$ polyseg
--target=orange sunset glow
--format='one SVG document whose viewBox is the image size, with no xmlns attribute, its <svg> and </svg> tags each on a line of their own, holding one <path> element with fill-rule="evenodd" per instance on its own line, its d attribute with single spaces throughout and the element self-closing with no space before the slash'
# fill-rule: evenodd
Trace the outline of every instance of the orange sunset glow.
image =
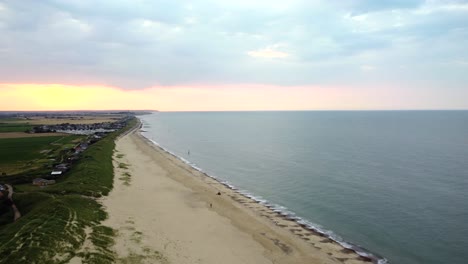
<svg viewBox="0 0 468 264">
<path fill-rule="evenodd" d="M 2 92 L 0 110 L 75 110 L 79 109 L 100 110 L 110 109 L 125 110 L 145 109 L 167 111 L 200 111 L 255 110 L 270 110 L 347 109 L 364 109 L 373 107 L 368 97 L 369 93 L 365 96 L 357 93 L 348 93 L 341 91 L 337 88 L 305 87 L 287 87 L 260 85 L 225 86 L 191 86 L 155 87 L 139 90 L 124 90 L 113 87 L 96 85 L 80 86 L 53 84 L 0 84 Z"/>
</svg>

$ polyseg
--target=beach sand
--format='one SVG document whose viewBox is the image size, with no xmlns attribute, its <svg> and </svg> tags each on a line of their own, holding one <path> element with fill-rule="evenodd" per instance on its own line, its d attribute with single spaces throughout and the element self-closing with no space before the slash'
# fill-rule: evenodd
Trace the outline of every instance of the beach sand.
<svg viewBox="0 0 468 264">
<path fill-rule="evenodd" d="M 109 195 L 101 200 L 110 217 L 103 223 L 117 230 L 115 249 L 120 263 L 214 263 L 295 263 L 299 264 L 312 263 L 370 263 L 368 259 L 363 258 L 351 250 L 347 250 L 337 243 L 277 214 L 270 209 L 240 194 L 198 171 L 153 144 L 135 131 L 117 139 L 114 159 L 115 171 L 114 188 Z"/>
</svg>

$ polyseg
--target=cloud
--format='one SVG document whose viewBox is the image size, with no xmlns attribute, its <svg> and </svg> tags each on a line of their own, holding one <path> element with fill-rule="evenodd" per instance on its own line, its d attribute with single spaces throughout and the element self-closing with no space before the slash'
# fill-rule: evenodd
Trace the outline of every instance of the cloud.
<svg viewBox="0 0 468 264">
<path fill-rule="evenodd" d="M 460 72 L 461 64 L 446 61 L 468 61 L 468 10 L 466 1 L 419 1 L 415 0 L 383 1 L 360 0 L 356 1 L 245 1 L 216 1 L 212 0 L 178 1 L 159 0 L 151 1 L 110 0 L 102 1 L 63 0 L 23 1 L 6 0 L 0 3 L 0 80 L 10 83 L 57 83 L 75 85 L 88 84 L 119 87 L 132 90 L 162 85 L 174 86 L 198 84 L 262 84 L 286 86 L 320 85 L 353 86 L 379 84 L 383 81 L 394 85 L 430 83 L 431 89 L 443 89 L 445 83 L 456 79 L 458 84 L 457 93 L 461 93 L 468 82 L 468 76 Z M 369 75 L 365 69 L 371 65 L 375 70 Z M 407 70 L 402 70 L 398 65 L 405 65 Z"/>
<path fill-rule="evenodd" d="M 289 53 L 278 50 L 278 45 L 273 45 L 265 48 L 260 49 L 256 50 L 248 51 L 247 54 L 252 57 L 257 58 L 274 58 L 272 59 L 279 58 L 285 58 L 291 55 Z"/>
<path fill-rule="evenodd" d="M 365 72 L 373 71 L 377 68 L 371 65 L 362 65 L 360 68 L 361 70 Z"/>
<path fill-rule="evenodd" d="M 356 12 L 362 13 L 366 13 L 374 11 L 390 10 L 409 9 L 413 9 L 417 8 L 421 6 L 425 3 L 425 0 L 382 0 L 378 1 L 368 0 L 362 0 L 358 1 L 355 1 L 355 3 L 351 8 Z"/>
</svg>

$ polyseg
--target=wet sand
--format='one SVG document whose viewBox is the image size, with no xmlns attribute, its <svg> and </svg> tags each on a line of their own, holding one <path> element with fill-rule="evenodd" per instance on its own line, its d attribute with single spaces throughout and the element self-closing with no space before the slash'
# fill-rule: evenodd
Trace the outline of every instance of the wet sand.
<svg viewBox="0 0 468 264">
<path fill-rule="evenodd" d="M 352 250 L 346 249 L 332 240 L 280 215 L 269 208 L 243 195 L 198 171 L 151 143 L 136 132 L 132 132 L 118 139 L 114 158 L 115 172 L 114 187 L 109 196 L 101 200 L 110 216 L 103 224 L 117 229 L 116 243 L 113 249 L 117 252 L 120 263 L 281 263 L 370 263 L 370 259 L 362 258 Z"/>
</svg>

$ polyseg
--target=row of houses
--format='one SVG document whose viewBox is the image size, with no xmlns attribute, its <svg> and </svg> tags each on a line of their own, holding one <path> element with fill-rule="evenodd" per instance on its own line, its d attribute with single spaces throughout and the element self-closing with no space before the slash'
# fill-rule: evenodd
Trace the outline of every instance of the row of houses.
<svg viewBox="0 0 468 264">
<path fill-rule="evenodd" d="M 42 125 L 33 127 L 28 133 L 50 133 L 57 132 L 75 134 L 84 134 L 88 135 L 100 132 L 112 132 L 122 128 L 126 125 L 125 121 L 120 121 L 116 122 L 108 122 L 89 124 L 74 124 L 66 123 L 54 125 Z"/>
<path fill-rule="evenodd" d="M 87 137 L 87 139 L 81 142 L 76 145 L 66 153 L 64 158 L 62 159 L 63 163 L 57 164 L 55 165 L 49 175 L 48 175 L 43 178 L 37 178 L 32 181 L 32 184 L 38 186 L 45 186 L 55 184 L 57 178 L 63 176 L 66 172 L 70 170 L 72 166 L 80 157 L 81 153 L 88 149 L 91 144 L 93 144 L 105 136 L 107 133 L 100 132 Z"/>
<path fill-rule="evenodd" d="M 95 143 L 104 137 L 109 133 L 118 129 L 120 129 L 126 126 L 127 122 L 132 117 L 128 116 L 116 122 L 110 123 L 103 123 L 88 125 L 65 124 L 49 126 L 39 126 L 39 133 L 49 130 L 49 132 L 62 132 L 71 133 L 69 129 L 83 129 L 81 130 L 89 129 L 86 131 L 92 131 L 92 133 L 88 135 L 86 139 L 76 145 L 66 153 L 62 159 L 62 163 L 55 165 L 49 175 L 48 175 L 43 178 L 37 178 L 33 180 L 32 184 L 39 186 L 46 186 L 52 184 L 54 184 L 56 179 L 64 175 L 80 157 L 82 152 L 88 149 L 90 145 Z M 106 131 L 94 131 L 98 129 L 104 130 Z"/>
</svg>

